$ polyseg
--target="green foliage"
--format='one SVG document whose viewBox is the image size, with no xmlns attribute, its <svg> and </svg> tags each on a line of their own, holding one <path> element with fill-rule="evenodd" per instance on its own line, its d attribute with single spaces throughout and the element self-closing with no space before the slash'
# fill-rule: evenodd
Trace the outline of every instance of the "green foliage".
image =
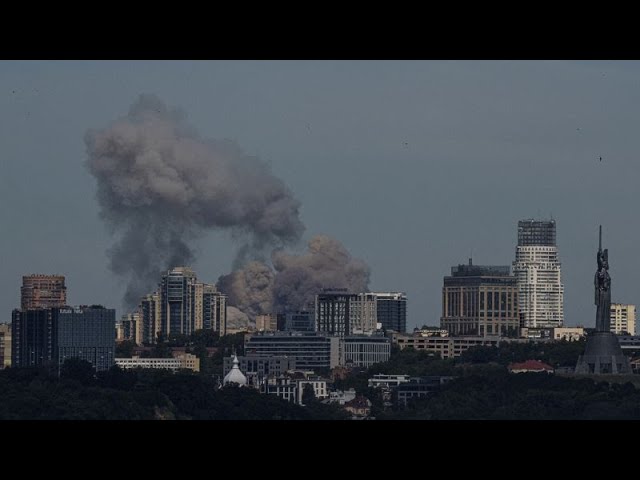
<svg viewBox="0 0 640 480">
<path fill-rule="evenodd" d="M 92 364 L 88 361 L 77 358 L 69 358 L 64 361 L 60 371 L 60 378 L 79 382 L 82 385 L 90 385 L 94 383 L 95 377 L 95 370 Z"/>
<path fill-rule="evenodd" d="M 121 342 L 116 343 L 115 352 L 115 358 L 131 358 L 133 355 L 133 350 L 136 345 L 133 341 L 126 340 Z"/>
<path fill-rule="evenodd" d="M 545 342 L 501 342 L 499 347 L 485 346 L 478 346 L 472 347 L 465 351 L 458 360 L 458 363 L 485 363 L 494 362 L 504 365 L 515 362 L 523 362 L 527 360 L 538 360 L 548 363 L 554 367 L 575 367 L 579 356 L 585 351 L 585 340 L 575 341 L 563 341 Z"/>
<path fill-rule="evenodd" d="M 314 390 L 312 385 L 307 383 L 304 387 L 302 395 L 302 404 L 306 406 L 307 406 L 315 402 L 316 398 Z"/>
</svg>

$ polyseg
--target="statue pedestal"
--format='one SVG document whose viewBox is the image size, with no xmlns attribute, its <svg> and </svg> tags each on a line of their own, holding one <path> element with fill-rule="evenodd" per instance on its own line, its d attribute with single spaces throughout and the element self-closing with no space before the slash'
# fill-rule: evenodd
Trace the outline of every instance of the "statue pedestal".
<svg viewBox="0 0 640 480">
<path fill-rule="evenodd" d="M 590 374 L 594 375 L 609 374 L 631 374 L 632 372 L 629 361 L 622 351 L 617 336 L 609 332 L 596 332 L 587 336 L 587 341 L 585 351 L 583 355 L 579 357 L 575 371 L 576 374 Z"/>
</svg>

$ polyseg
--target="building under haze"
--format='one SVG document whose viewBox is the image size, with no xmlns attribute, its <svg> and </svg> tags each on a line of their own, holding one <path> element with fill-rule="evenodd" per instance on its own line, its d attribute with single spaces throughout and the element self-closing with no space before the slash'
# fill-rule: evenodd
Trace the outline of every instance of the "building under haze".
<svg viewBox="0 0 640 480">
<path fill-rule="evenodd" d="M 518 290 L 515 277 L 510 274 L 509 266 L 487 266 L 473 265 L 471 258 L 468 265 L 460 265 L 451 268 L 451 276 L 444 277 L 444 286 L 442 292 L 442 307 L 441 328 L 447 330 L 451 336 L 466 335 L 489 336 L 496 335 L 513 337 L 519 335 L 518 294 Z"/>
<path fill-rule="evenodd" d="M 302 310 L 294 312 L 290 312 L 285 315 L 285 320 L 284 331 L 315 332 L 315 318 L 314 307 L 313 305 L 307 310 Z"/>
<path fill-rule="evenodd" d="M 138 345 L 142 345 L 144 336 L 144 325 L 142 319 L 142 313 L 138 311 L 123 315 L 120 321 L 116 326 L 116 339 L 119 341 L 130 341 L 135 343 Z"/>
<path fill-rule="evenodd" d="M 193 270 L 187 267 L 175 267 L 162 276 L 158 291 L 143 297 L 138 308 L 141 315 L 141 343 L 151 344 L 156 342 L 160 333 L 166 338 L 173 334 L 180 334 L 189 335 L 198 330 L 206 329 L 216 331 L 222 335 L 226 335 L 227 325 L 227 297 L 216 289 L 215 285 L 198 282 L 196 275 Z"/>
<path fill-rule="evenodd" d="M 636 309 L 635 305 L 631 305 L 615 303 L 611 303 L 610 332 L 620 335 L 622 334 L 635 335 L 635 313 Z"/>
<path fill-rule="evenodd" d="M 90 362 L 97 371 L 108 370 L 114 363 L 115 337 L 115 310 L 96 305 L 89 306 L 42 309 L 16 310 L 12 311 L 12 368 L 44 366 L 58 372 L 65 360 L 69 358 L 79 358 Z"/>
<path fill-rule="evenodd" d="M 381 326 L 384 331 L 406 332 L 407 302 L 407 295 L 403 292 L 375 292 L 377 312 L 377 321 Z"/>
<path fill-rule="evenodd" d="M 516 278 L 518 287 L 518 301 L 521 326 L 529 329 L 562 327 L 564 320 L 563 300 L 564 288 L 561 279 L 561 264 L 558 257 L 558 250 L 556 244 L 556 224 L 554 220 L 544 221 L 530 219 L 518 221 L 518 244 L 516 248 L 516 256 L 513 265 L 513 273 Z"/>
<path fill-rule="evenodd" d="M 345 289 L 326 289 L 320 294 L 316 295 L 315 307 L 316 331 L 331 335 L 344 336 L 354 334 L 373 334 L 377 329 L 377 307 L 375 294 L 369 293 L 350 293 Z"/>
<path fill-rule="evenodd" d="M 0 370 L 11 366 L 11 324 L 0 324 Z"/>
<path fill-rule="evenodd" d="M 24 276 L 21 291 L 21 309 L 24 311 L 30 309 L 64 307 L 67 301 L 66 294 L 65 277 L 60 275 L 33 274 Z"/>
</svg>

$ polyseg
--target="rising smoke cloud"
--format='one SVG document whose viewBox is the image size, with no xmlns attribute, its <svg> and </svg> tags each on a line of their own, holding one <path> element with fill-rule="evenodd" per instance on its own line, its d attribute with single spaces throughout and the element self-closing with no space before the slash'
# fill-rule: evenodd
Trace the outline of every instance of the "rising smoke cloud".
<svg viewBox="0 0 640 480">
<path fill-rule="evenodd" d="M 174 266 L 191 264 L 195 257 L 190 243 L 205 231 L 211 229 L 229 229 L 243 244 L 234 265 L 240 265 L 270 248 L 296 244 L 305 229 L 298 215 L 300 203 L 284 183 L 272 174 L 268 166 L 257 158 L 246 155 L 232 140 L 216 141 L 201 138 L 189 124 L 181 111 L 167 108 L 155 95 L 141 95 L 126 115 L 102 130 L 90 130 L 85 137 L 88 156 L 87 167 L 98 183 L 97 197 L 101 208 L 101 216 L 118 239 L 109 252 L 112 271 L 129 279 L 124 300 L 128 308 L 135 306 L 142 295 L 152 291 L 162 271 Z M 267 308 L 268 304 L 258 301 L 256 309 Z M 247 279 L 249 288 L 254 288 L 255 282 Z"/>
<path fill-rule="evenodd" d="M 307 252 L 299 255 L 287 253 L 281 250 L 275 250 L 271 257 L 273 269 L 261 262 L 252 262 L 228 275 L 221 277 L 218 283 L 218 288 L 229 296 L 229 303 L 235 305 L 252 318 L 259 314 L 301 310 L 314 300 L 314 296 L 324 288 L 345 288 L 355 293 L 368 291 L 370 268 L 361 260 L 355 259 L 339 241 L 325 235 L 316 235 L 309 241 Z"/>
</svg>

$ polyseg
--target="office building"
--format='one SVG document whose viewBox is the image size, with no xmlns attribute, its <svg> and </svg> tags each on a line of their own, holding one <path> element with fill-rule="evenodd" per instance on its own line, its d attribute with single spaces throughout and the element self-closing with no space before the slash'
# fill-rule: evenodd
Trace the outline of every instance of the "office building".
<svg viewBox="0 0 640 480">
<path fill-rule="evenodd" d="M 266 332 L 264 331 L 274 332 L 278 330 L 278 316 L 275 314 L 267 314 L 263 315 L 257 315 L 255 319 L 256 324 L 255 328 L 257 332 Z"/>
<path fill-rule="evenodd" d="M 375 294 L 367 293 L 350 293 L 345 289 L 326 289 L 323 293 L 316 295 L 315 305 L 316 331 L 331 335 L 345 336 L 355 334 L 373 334 L 377 329 L 377 308 Z"/>
<path fill-rule="evenodd" d="M 518 303 L 518 289 L 515 276 L 510 275 L 509 266 L 489 266 L 473 265 L 471 258 L 468 265 L 463 264 L 451 268 L 451 276 L 444 277 L 444 284 L 442 296 L 442 307 L 441 328 L 447 330 L 452 336 L 465 335 L 474 335 L 483 337 L 496 335 L 514 337 L 518 336 L 519 326 Z"/>
<path fill-rule="evenodd" d="M 45 366 L 57 372 L 67 358 L 78 358 L 89 361 L 97 371 L 108 370 L 114 363 L 115 335 L 115 310 L 96 305 L 89 307 L 85 306 L 44 309 L 16 310 L 12 311 L 12 367 L 26 367 Z"/>
<path fill-rule="evenodd" d="M 342 351 L 342 359 L 341 364 L 350 367 L 363 367 L 367 368 L 374 364 L 388 361 L 390 357 L 390 339 L 386 337 L 377 335 L 360 335 L 358 336 L 347 336 L 341 339 Z"/>
<path fill-rule="evenodd" d="M 377 317 L 377 321 L 381 326 L 384 331 L 393 331 L 402 333 L 406 332 L 407 300 L 406 294 L 402 292 L 374 292 L 376 299 Z"/>
<path fill-rule="evenodd" d="M 32 275 L 23 276 L 23 281 L 21 289 L 21 310 L 25 311 L 29 309 L 41 309 L 61 307 L 65 306 L 67 301 L 66 294 L 65 277 L 60 275 L 52 275 L 34 274 Z"/>
<path fill-rule="evenodd" d="M 315 314 L 312 308 L 309 310 L 303 310 L 295 312 L 287 313 L 285 317 L 284 331 L 310 332 L 315 332 Z"/>
<path fill-rule="evenodd" d="M 513 273 L 516 278 L 518 287 L 518 304 L 521 326 L 529 329 L 562 327 L 564 319 L 563 301 L 564 289 L 561 279 L 561 264 L 558 257 L 558 250 L 556 244 L 556 225 L 554 220 L 548 221 L 529 220 L 518 221 L 518 244 L 516 248 L 516 256 L 513 265 Z"/>
<path fill-rule="evenodd" d="M 245 334 L 245 356 L 260 357 L 288 357 L 292 359 L 298 369 L 331 369 L 340 364 L 339 338 L 335 336 L 328 336 L 293 332 L 285 333 L 272 333 L 267 332 L 260 334 Z"/>
<path fill-rule="evenodd" d="M 612 303 L 611 306 L 610 327 L 610 331 L 618 335 L 635 335 L 635 313 L 636 309 L 635 305 Z"/>
<path fill-rule="evenodd" d="M 53 309 L 53 325 L 57 335 L 55 339 L 57 348 L 54 352 L 59 368 L 67 358 L 79 358 L 90 362 L 97 371 L 108 370 L 114 363 L 115 341 L 114 337 L 115 321 L 115 310 L 97 306 L 83 306 L 74 308 L 67 307 L 59 309 Z"/>
<path fill-rule="evenodd" d="M 392 343 L 396 345 L 401 349 L 408 348 L 412 348 L 438 354 L 444 359 L 451 358 L 456 358 L 469 348 L 475 346 L 498 346 L 502 337 L 496 336 L 492 336 L 480 337 L 476 336 L 456 337 L 438 337 L 434 336 L 426 337 L 394 333 L 391 337 Z"/>
</svg>

